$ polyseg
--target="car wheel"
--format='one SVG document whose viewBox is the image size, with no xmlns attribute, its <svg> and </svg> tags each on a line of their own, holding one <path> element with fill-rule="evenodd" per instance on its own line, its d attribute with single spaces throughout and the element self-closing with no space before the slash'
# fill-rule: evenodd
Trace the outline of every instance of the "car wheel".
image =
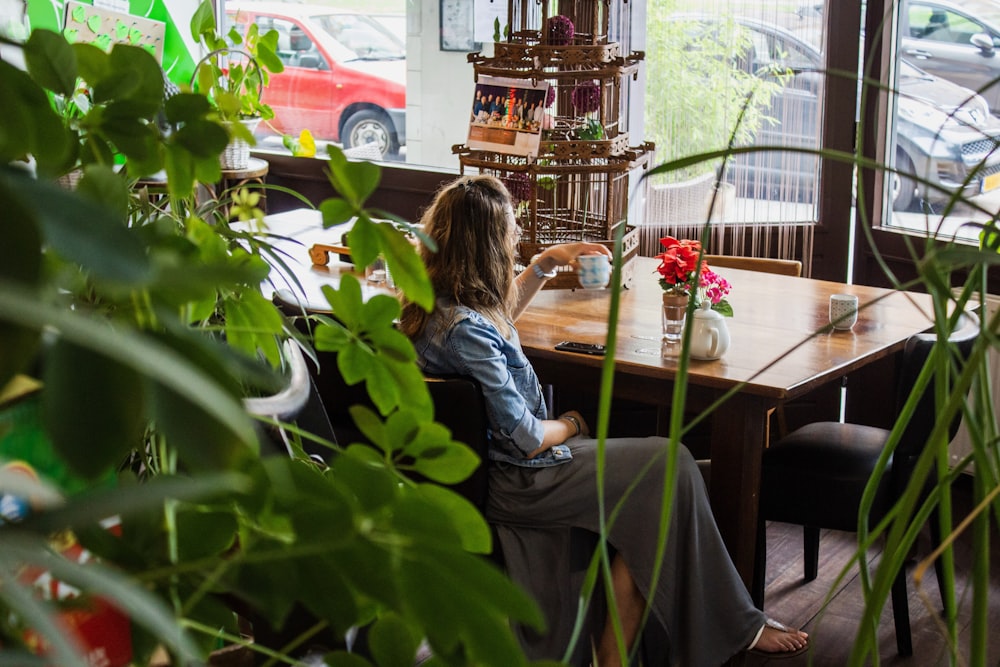
<svg viewBox="0 0 1000 667">
<path fill-rule="evenodd" d="M 375 110 L 365 109 L 350 116 L 345 124 L 342 136 L 344 148 L 347 149 L 361 146 L 372 143 L 377 144 L 382 156 L 398 152 L 399 148 L 389 117 L 384 113 Z"/>
<path fill-rule="evenodd" d="M 893 172 L 891 176 L 891 194 L 894 211 L 906 211 L 910 209 L 916 197 L 916 181 L 908 174 L 912 174 L 914 167 L 912 161 L 903 151 L 897 148 L 897 152 L 895 168 L 901 173 Z"/>
</svg>

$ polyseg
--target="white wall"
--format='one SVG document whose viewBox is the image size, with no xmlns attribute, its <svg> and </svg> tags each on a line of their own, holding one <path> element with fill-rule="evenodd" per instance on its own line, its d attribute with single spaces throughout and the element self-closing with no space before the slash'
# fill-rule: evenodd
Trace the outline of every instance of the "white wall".
<svg viewBox="0 0 1000 667">
<path fill-rule="evenodd" d="M 474 90 L 474 71 L 464 52 L 441 51 L 438 37 L 440 29 L 439 0 L 409 0 L 407 4 L 407 132 L 406 161 L 411 164 L 458 170 L 460 165 L 457 156 L 451 152 L 452 145 L 465 143 Z"/>
</svg>

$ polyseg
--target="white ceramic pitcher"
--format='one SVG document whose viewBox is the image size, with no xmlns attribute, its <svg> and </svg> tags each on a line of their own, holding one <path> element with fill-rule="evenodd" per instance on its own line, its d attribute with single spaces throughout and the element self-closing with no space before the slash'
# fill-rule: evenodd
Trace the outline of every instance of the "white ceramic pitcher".
<svg viewBox="0 0 1000 667">
<path fill-rule="evenodd" d="M 723 315 L 711 309 L 711 304 L 706 298 L 693 313 L 691 324 L 692 328 L 690 340 L 690 358 L 702 360 L 712 360 L 720 358 L 728 348 L 730 343 L 730 337 L 727 324 Z"/>
</svg>

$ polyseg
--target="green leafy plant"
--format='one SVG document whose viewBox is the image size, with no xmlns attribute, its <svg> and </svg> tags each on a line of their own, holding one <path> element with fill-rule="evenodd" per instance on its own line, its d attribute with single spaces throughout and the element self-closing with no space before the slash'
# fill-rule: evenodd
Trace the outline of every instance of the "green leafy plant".
<svg viewBox="0 0 1000 667">
<path fill-rule="evenodd" d="M 136 59 L 139 72 L 162 78 L 144 50 L 117 46 L 106 55 L 33 35 L 27 72 L 0 61 L 0 89 L 13 92 L 0 128 L 0 198 L 10 216 L 0 248 L 0 388 L 20 373 L 38 374 L 43 428 L 59 461 L 83 480 L 82 486 L 57 493 L 49 485 L 0 474 L 0 487 L 30 498 L 46 498 L 20 523 L 0 523 L 0 642 L 11 659 L 30 660 L 22 631 L 28 626 L 45 638 L 55 663 L 79 664 L 78 648 L 53 620 L 62 603 L 40 599 L 13 574 L 30 564 L 80 589 L 77 605 L 98 594 L 127 612 L 135 625 L 133 651 L 141 664 L 161 642 L 178 661 L 202 660 L 220 638 L 241 645 L 235 610 L 279 630 L 298 604 L 315 619 L 290 646 L 252 646 L 281 661 L 318 632 L 336 640 L 353 628 L 370 628 L 364 654 L 330 659 L 388 667 L 427 638 L 440 665 L 526 665 L 509 626 L 511 620 L 539 628 L 542 619 L 532 601 L 479 554 L 489 550 L 489 531 L 475 507 L 443 486 L 463 479 L 478 463 L 474 455 L 435 422 L 411 345 L 391 325 L 399 304 L 386 298 L 362 301 L 356 279 L 326 293 L 339 315 L 318 329 L 316 344 L 336 351 L 344 378 L 364 381 L 379 413 L 355 409 L 358 424 L 377 447 L 331 443 L 294 425 L 249 412 L 244 398 L 272 393 L 284 387 L 291 337 L 307 344 L 259 289 L 272 263 L 283 260 L 267 246 L 267 230 L 229 225 L 217 202 L 207 209 L 190 198 L 195 178 L 218 178 L 218 154 L 197 143 L 201 129 L 226 140 L 203 95 L 185 92 L 162 103 L 162 89 L 133 80 L 138 98 L 114 107 L 119 124 L 151 133 L 144 153 L 128 141 L 109 149 L 130 173 L 167 168 L 169 206 L 152 207 L 111 164 L 89 163 L 75 192 L 53 184 L 74 136 L 50 103 L 47 77 L 61 57 L 83 53 L 96 104 L 113 104 L 102 75 Z M 329 164 L 331 182 L 340 194 L 321 205 L 326 222 L 359 217 L 350 241 L 358 262 L 384 255 L 400 287 L 413 300 L 430 305 L 432 292 L 417 253 L 397 225 L 379 224 L 362 203 L 378 184 L 379 168 L 334 153 Z M 101 564 L 77 565 L 59 557 L 48 543 L 52 532 L 71 530 Z M 267 455 L 267 429 L 282 429 L 296 454 Z M 329 467 L 319 466 L 303 454 L 305 443 L 330 449 Z M 174 130 L 168 135 L 146 127 L 161 107 Z M 256 220 L 251 199 L 238 195 L 233 208 Z M 100 523 L 111 516 L 118 518 L 118 534 L 108 533 Z M 38 167 L 34 174 L 13 164 L 30 157 Z M 407 473 L 416 471 L 429 481 L 414 482 Z M 103 487 L 111 474 L 116 488 Z"/>
<path fill-rule="evenodd" d="M 220 120 L 231 121 L 250 118 L 273 119 L 273 110 L 262 102 L 261 95 L 268 83 L 270 74 L 283 72 L 284 66 L 277 54 L 278 32 L 272 29 L 261 35 L 258 25 L 252 22 L 242 35 L 235 25 L 223 36 L 217 27 L 213 2 L 204 0 L 193 15 L 190 24 L 191 36 L 205 47 L 207 54 L 198 64 L 194 77 L 197 89 L 205 94 L 218 112 Z"/>
<path fill-rule="evenodd" d="M 675 17 L 675 3 L 657 3 L 649 6 L 648 31 L 659 36 L 646 48 L 647 88 L 658 93 L 646 97 L 646 138 L 654 142 L 661 158 L 667 161 L 706 153 L 708 149 L 724 149 L 732 139 L 734 146 L 748 146 L 763 123 L 773 122 L 765 113 L 772 98 L 785 85 L 781 72 L 753 73 L 742 66 L 747 52 L 754 48 L 749 32 L 732 19 L 710 24 L 699 18 L 682 14 Z M 698 159 L 681 169 L 660 172 L 658 180 L 673 182 L 688 180 L 717 169 L 720 162 Z"/>
</svg>

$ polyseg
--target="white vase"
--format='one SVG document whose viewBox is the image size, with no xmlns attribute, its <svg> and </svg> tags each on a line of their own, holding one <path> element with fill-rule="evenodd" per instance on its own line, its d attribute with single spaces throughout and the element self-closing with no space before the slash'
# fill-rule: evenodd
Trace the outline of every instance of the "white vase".
<svg viewBox="0 0 1000 667">
<path fill-rule="evenodd" d="M 250 144 L 242 138 L 237 137 L 233 137 L 220 156 L 220 162 L 222 169 L 229 170 L 244 170 L 248 168 L 250 157 Z M 230 122 L 237 122 L 242 124 L 252 135 L 260 122 L 261 118 L 253 118 Z"/>
</svg>

